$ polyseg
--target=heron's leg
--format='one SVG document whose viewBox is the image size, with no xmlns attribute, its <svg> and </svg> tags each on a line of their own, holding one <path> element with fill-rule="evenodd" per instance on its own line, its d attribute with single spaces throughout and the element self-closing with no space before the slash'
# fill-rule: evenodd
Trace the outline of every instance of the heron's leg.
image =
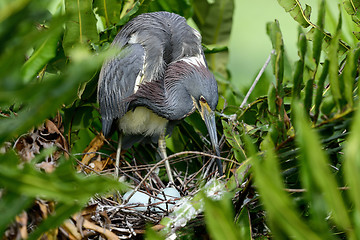
<svg viewBox="0 0 360 240">
<path fill-rule="evenodd" d="M 122 133 L 119 132 L 119 136 L 117 149 L 116 154 L 115 171 L 115 176 L 118 180 L 119 176 L 119 172 L 120 158 L 121 153 L 122 139 Z"/>
<path fill-rule="evenodd" d="M 163 159 L 167 158 L 166 147 L 165 134 L 165 130 L 160 136 L 158 141 L 158 145 L 161 157 Z M 170 185 L 174 183 L 173 176 L 171 170 L 170 165 L 168 160 L 166 160 L 165 162 L 165 166 L 168 176 Z"/>
</svg>

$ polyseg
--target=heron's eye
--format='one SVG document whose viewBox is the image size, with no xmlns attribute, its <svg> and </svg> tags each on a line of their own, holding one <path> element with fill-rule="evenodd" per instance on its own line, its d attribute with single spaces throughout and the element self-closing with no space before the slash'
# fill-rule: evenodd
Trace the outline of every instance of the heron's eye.
<svg viewBox="0 0 360 240">
<path fill-rule="evenodd" d="M 205 98 L 202 96 L 201 95 L 200 100 L 202 103 L 206 103 L 207 102 Z"/>
</svg>

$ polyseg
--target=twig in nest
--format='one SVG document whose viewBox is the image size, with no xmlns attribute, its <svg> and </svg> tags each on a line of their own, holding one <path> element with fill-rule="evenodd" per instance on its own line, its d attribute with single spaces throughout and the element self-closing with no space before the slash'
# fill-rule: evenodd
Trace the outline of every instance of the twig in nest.
<svg viewBox="0 0 360 240">
<path fill-rule="evenodd" d="M 210 157 L 217 158 L 223 160 L 234 162 L 233 160 L 221 157 L 211 154 L 195 151 L 186 151 L 182 152 L 176 153 L 165 158 L 155 164 L 149 171 L 142 180 L 135 188 L 133 192 L 129 195 L 127 199 L 124 200 L 124 204 L 126 204 L 131 197 L 135 194 L 144 183 L 146 180 L 158 166 L 164 163 L 165 161 L 178 156 L 185 154 L 197 154 Z"/>
</svg>

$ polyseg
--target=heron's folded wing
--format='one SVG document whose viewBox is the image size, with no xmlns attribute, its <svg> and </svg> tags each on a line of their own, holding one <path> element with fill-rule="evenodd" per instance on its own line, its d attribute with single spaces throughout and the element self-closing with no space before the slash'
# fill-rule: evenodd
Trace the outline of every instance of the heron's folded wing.
<svg viewBox="0 0 360 240">
<path fill-rule="evenodd" d="M 113 121 L 116 119 L 121 118 L 127 111 L 128 103 L 123 100 L 130 96 L 130 95 L 134 93 L 135 85 L 137 80 L 141 79 L 144 65 L 144 48 L 139 44 L 132 44 L 124 47 L 118 56 L 106 61 L 103 66 L 100 73 L 98 87 L 98 100 L 102 119 L 103 133 L 106 137 L 111 133 Z"/>
</svg>

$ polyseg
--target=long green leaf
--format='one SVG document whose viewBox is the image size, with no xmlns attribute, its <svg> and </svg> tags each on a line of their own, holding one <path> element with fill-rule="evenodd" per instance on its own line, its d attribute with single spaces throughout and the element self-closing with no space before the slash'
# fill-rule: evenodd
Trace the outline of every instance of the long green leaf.
<svg viewBox="0 0 360 240">
<path fill-rule="evenodd" d="M 10 152 L 5 155 L 0 155 L 0 187 L 19 194 L 23 194 L 30 197 L 42 197 L 51 200 L 56 200 L 60 202 L 71 203 L 78 202 L 83 205 L 93 194 L 107 191 L 114 188 L 119 188 L 124 186 L 111 178 L 92 176 L 86 177 L 79 174 L 76 174 L 71 161 L 65 161 L 57 167 L 57 169 L 52 173 L 47 174 L 38 170 L 31 164 L 25 164 L 23 168 L 17 166 L 6 164 L 4 159 L 9 158 L 17 161 L 17 157 L 14 153 Z"/>
<path fill-rule="evenodd" d="M 360 120 L 360 111 L 357 109 L 353 122 L 350 135 L 347 141 L 344 152 L 345 152 L 344 170 L 346 181 L 350 189 L 347 192 L 351 200 L 354 205 L 353 215 L 352 219 L 354 224 L 355 235 L 360 236 L 360 175 L 360 156 L 358 152 L 360 145 L 360 125 L 358 124 Z"/>
<path fill-rule="evenodd" d="M 343 87 L 343 93 L 344 99 L 349 107 L 353 107 L 353 93 L 354 85 L 356 74 L 356 68 L 357 60 L 354 60 L 354 55 L 356 54 L 352 50 L 348 52 L 346 64 L 342 76 L 341 74 L 340 81 L 343 82 L 344 89 Z"/>
<path fill-rule="evenodd" d="M 338 58 L 338 48 L 337 39 L 339 38 L 333 38 L 331 42 L 329 53 L 329 58 L 330 62 L 329 67 L 329 77 L 331 92 L 335 102 L 338 109 L 339 111 L 341 108 L 341 102 L 342 96 L 339 79 L 338 72 L 339 67 Z"/>
<path fill-rule="evenodd" d="M 293 78 L 292 98 L 292 102 L 294 102 L 298 99 L 300 99 L 301 87 L 301 86 L 303 82 L 304 61 L 300 60 L 299 59 L 296 63 L 296 65 Z"/>
<path fill-rule="evenodd" d="M 245 205 L 241 211 L 238 219 L 237 222 L 238 227 L 240 231 L 240 239 L 245 240 L 252 240 L 252 231 L 250 218 L 250 214 L 249 210 Z"/>
<path fill-rule="evenodd" d="M 225 197 L 219 201 L 215 201 L 205 196 L 204 195 L 205 205 L 205 215 L 206 225 L 212 239 L 217 240 L 221 240 L 225 239 L 230 240 L 236 240 L 240 239 L 240 233 L 235 225 L 233 221 L 233 211 L 231 201 L 229 198 Z"/>
<path fill-rule="evenodd" d="M 338 189 L 337 182 L 330 171 L 327 157 L 323 151 L 317 135 L 312 130 L 306 120 L 301 105 L 295 109 L 296 125 L 296 140 L 300 148 L 301 154 L 301 163 L 303 167 L 303 175 L 307 175 L 305 186 L 311 186 L 317 188 L 322 194 L 328 208 L 328 211 L 338 226 L 349 233 L 351 233 L 351 225 L 345 204 Z"/>
<path fill-rule="evenodd" d="M 290 236 L 295 239 L 303 239 L 320 240 L 321 238 L 306 225 L 300 218 L 298 213 L 293 205 L 289 195 L 284 192 L 284 186 L 273 145 L 269 139 L 270 138 L 265 139 L 263 144 L 266 151 L 264 160 L 260 161 L 256 155 L 256 152 L 248 136 L 245 136 L 246 141 L 246 145 L 250 152 L 252 152 L 252 157 L 254 158 L 253 165 L 254 176 L 256 185 L 260 194 L 260 197 L 267 211 L 271 230 L 278 239 L 288 239 Z"/>
<path fill-rule="evenodd" d="M 322 0 L 320 4 L 317 23 L 319 29 L 315 29 L 314 37 L 313 42 L 313 59 L 315 60 L 316 68 L 317 68 L 319 64 L 322 47 L 323 39 L 324 37 L 322 31 L 320 31 L 324 29 L 325 13 L 326 6 L 325 4 L 325 0 Z"/>
<path fill-rule="evenodd" d="M 281 97 L 283 77 L 284 75 L 284 45 L 280 28 L 280 24 L 276 19 L 275 22 L 273 22 L 267 23 L 267 33 L 270 38 L 274 51 L 275 49 L 275 54 L 272 55 L 273 65 L 274 70 L 273 71 L 275 76 L 276 82 L 277 94 Z"/>
<path fill-rule="evenodd" d="M 269 94 L 269 111 L 277 110 L 275 112 L 276 114 L 271 117 L 271 122 L 270 133 L 274 142 L 276 142 L 284 140 L 286 127 L 284 121 L 284 102 L 283 100 L 285 95 L 283 87 L 284 73 L 285 66 L 284 62 L 284 45 L 279 23 L 276 19 L 274 22 L 267 23 L 267 33 L 272 43 L 273 48 L 276 52 L 272 56 L 273 74 L 274 72 L 276 83 L 276 93 Z M 270 109 L 274 107 L 276 109 Z"/>
<path fill-rule="evenodd" d="M 88 44 L 88 42 L 97 42 L 99 38 L 97 32 L 96 23 L 96 19 L 94 14 L 92 10 L 92 1 L 88 0 L 65 0 L 65 11 L 69 14 L 69 18 L 67 22 L 66 21 L 65 32 L 63 42 L 63 47 L 65 51 L 66 55 L 68 55 L 75 45 L 84 44 Z"/>
<path fill-rule="evenodd" d="M 312 106 L 313 95 L 314 85 L 314 79 L 310 78 L 312 79 L 307 80 L 306 84 L 305 85 L 305 91 L 304 106 L 306 113 L 310 114 L 310 110 Z"/>
<path fill-rule="evenodd" d="M 320 106 L 322 102 L 324 89 L 325 81 L 328 74 L 329 68 L 329 61 L 327 60 L 324 61 L 322 72 L 318 80 L 317 84 L 317 88 L 315 98 L 315 105 L 314 112 L 315 110 L 314 119 L 314 123 L 316 123 L 320 113 Z"/>
</svg>

